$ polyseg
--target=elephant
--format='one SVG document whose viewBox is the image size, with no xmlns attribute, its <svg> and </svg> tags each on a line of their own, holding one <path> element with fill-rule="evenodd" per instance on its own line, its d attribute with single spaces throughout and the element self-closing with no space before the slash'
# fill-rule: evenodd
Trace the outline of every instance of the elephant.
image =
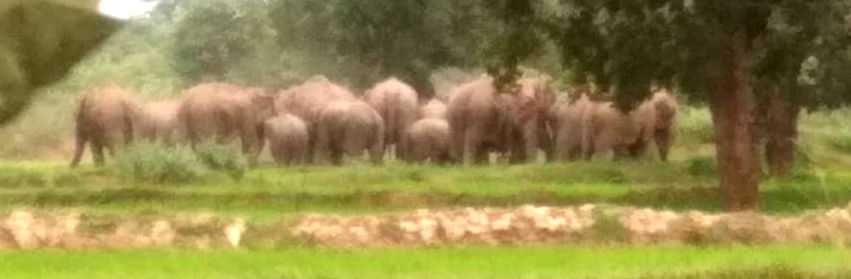
<svg viewBox="0 0 851 279">
<path fill-rule="evenodd" d="M 284 114 L 269 119 L 265 121 L 263 126 L 264 134 L 269 143 L 269 147 L 273 157 L 279 165 L 286 165 L 301 164 L 306 162 L 308 151 L 308 136 L 307 127 L 304 121 L 297 117 L 291 114 Z"/>
<path fill-rule="evenodd" d="M 364 150 L 368 150 L 370 159 L 375 164 L 381 164 L 384 154 L 384 122 L 377 111 L 365 102 L 357 100 L 355 101 L 339 101 L 328 104 L 320 110 L 317 125 L 317 135 L 314 153 L 320 161 L 329 161 L 335 165 L 342 165 L 342 155 L 357 156 L 362 155 Z"/>
<path fill-rule="evenodd" d="M 487 157 L 488 152 L 495 151 L 507 152 L 511 163 L 517 163 L 531 160 L 540 148 L 546 148 L 546 142 L 549 136 L 546 125 L 548 105 L 541 99 L 523 93 L 515 87 L 508 86 L 510 91 L 506 93 L 498 93 L 491 78 L 482 78 L 457 88 L 452 99 L 448 105 L 447 113 L 451 134 L 450 147 L 453 160 L 461 162 L 466 165 L 484 163 Z"/>
<path fill-rule="evenodd" d="M 183 139 L 178 135 L 177 122 L 177 114 L 181 104 L 180 100 L 175 99 L 148 103 L 143 106 L 142 114 L 135 118 L 136 119 L 138 135 L 143 139 L 153 142 L 159 141 L 168 144 L 175 144 Z"/>
<path fill-rule="evenodd" d="M 652 120 L 649 125 L 655 145 L 657 149 L 659 156 L 662 161 L 667 161 L 671 145 L 676 136 L 675 129 L 676 120 L 678 109 L 678 105 L 676 100 L 666 89 L 662 89 L 655 92 L 646 103 L 653 112 L 647 117 Z"/>
<path fill-rule="evenodd" d="M 447 108 L 446 104 L 441 101 L 437 99 L 432 99 L 424 105 L 420 107 L 418 115 L 420 119 L 434 118 L 439 119 L 446 119 L 447 115 Z"/>
<path fill-rule="evenodd" d="M 527 161 L 536 157 L 538 149 L 544 152 L 545 156 L 548 161 L 552 160 L 554 156 L 554 137 L 555 131 L 550 129 L 550 119 L 548 116 L 550 109 L 556 101 L 555 89 L 549 84 L 549 80 L 541 77 L 525 77 L 516 81 L 521 98 L 526 104 L 527 109 L 517 113 L 523 113 L 527 115 L 525 120 L 517 124 L 521 138 L 522 143 L 524 146 L 518 150 L 522 153 L 515 157 L 522 161 Z M 528 112 L 534 110 L 534 114 Z"/>
<path fill-rule="evenodd" d="M 242 150 L 248 158 L 249 165 L 253 166 L 257 165 L 257 159 L 264 145 L 262 123 L 267 119 L 276 115 L 273 96 L 265 94 L 261 88 L 248 88 L 226 83 L 205 83 L 190 88 L 184 91 L 182 101 L 179 107 L 177 116 L 179 129 L 185 134 L 193 148 L 203 141 L 212 139 L 221 144 L 225 144 L 235 135 L 240 139 Z"/>
<path fill-rule="evenodd" d="M 597 154 L 610 150 L 614 153 L 616 158 L 628 157 L 635 158 L 643 156 L 651 143 L 655 143 L 661 160 L 667 161 L 671 143 L 674 137 L 674 126 L 678 107 L 674 98 L 665 90 L 659 90 L 654 93 L 637 107 L 628 113 L 621 112 L 608 102 L 595 104 L 585 121 L 585 129 L 589 129 L 585 139 L 586 147 L 583 147 L 586 158 L 590 158 Z"/>
<path fill-rule="evenodd" d="M 404 155 L 401 151 L 407 150 L 401 146 L 400 139 L 406 128 L 418 119 L 418 96 L 416 91 L 412 87 L 396 78 L 392 77 L 377 84 L 366 91 L 363 97 L 365 101 L 373 107 L 381 116 L 384 121 L 384 131 L 385 135 L 384 141 L 385 149 L 390 149 L 392 144 L 396 150 L 396 157 L 401 159 Z"/>
<path fill-rule="evenodd" d="M 415 122 L 406 129 L 401 139 L 404 143 L 406 156 L 404 160 L 409 163 L 422 163 L 428 160 L 436 164 L 442 164 L 450 162 L 449 149 L 449 126 L 446 120 L 441 118 L 426 118 Z"/>
<path fill-rule="evenodd" d="M 588 95 L 582 94 L 575 100 L 571 100 L 567 98 L 560 100 L 551 107 L 549 117 L 550 129 L 554 135 L 554 159 L 559 160 L 576 160 L 582 157 L 583 139 L 584 129 L 583 120 L 589 112 L 593 105 Z M 567 94 L 560 95 L 567 97 Z"/>
<path fill-rule="evenodd" d="M 303 120 L 307 126 L 308 130 L 308 161 L 313 162 L 315 146 L 317 126 L 319 111 L 330 103 L 337 101 L 355 101 L 358 99 L 347 89 L 333 83 L 323 76 L 316 76 L 307 80 L 302 84 L 288 88 L 280 92 L 275 100 L 275 108 L 278 112 L 285 113 L 289 113 Z"/>
<path fill-rule="evenodd" d="M 629 155 L 635 155 L 645 148 L 643 146 L 647 141 L 647 133 L 642 129 L 641 124 L 635 116 L 640 111 L 623 112 L 616 108 L 612 102 L 596 102 L 589 109 L 583 120 L 583 157 L 588 160 L 611 151 L 615 159 Z"/>
<path fill-rule="evenodd" d="M 76 140 L 75 151 L 71 163 L 71 167 L 76 167 L 80 161 L 87 143 L 90 143 L 91 153 L 96 165 L 104 165 L 104 147 L 113 158 L 118 151 L 133 141 L 134 137 L 134 118 L 141 113 L 141 107 L 138 100 L 129 92 L 115 84 L 111 84 L 95 88 L 82 96 L 79 100 L 76 112 L 76 124 L 75 133 Z"/>
<path fill-rule="evenodd" d="M 505 142 L 503 131 L 507 121 L 506 119 L 507 113 L 503 100 L 499 98 L 490 78 L 482 78 L 457 87 L 452 93 L 454 96 L 447 105 L 447 117 L 450 130 L 450 154 L 453 160 L 468 165 L 485 163 L 489 151 L 504 150 Z"/>
</svg>

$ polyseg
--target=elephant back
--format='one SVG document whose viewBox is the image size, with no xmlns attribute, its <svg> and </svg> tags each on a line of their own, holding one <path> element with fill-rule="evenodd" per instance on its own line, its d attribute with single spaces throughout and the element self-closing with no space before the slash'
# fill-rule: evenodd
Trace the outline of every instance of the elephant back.
<svg viewBox="0 0 851 279">
<path fill-rule="evenodd" d="M 88 122 L 95 126 L 103 128 L 110 127 L 115 127 L 132 126 L 132 119 L 137 115 L 141 114 L 142 109 L 141 102 L 131 93 L 127 90 L 115 84 L 111 84 L 103 86 L 96 87 L 85 94 L 80 98 L 78 112 L 78 121 Z"/>
<path fill-rule="evenodd" d="M 432 99 L 424 105 L 419 109 L 419 118 L 422 119 L 432 118 L 441 119 L 446 119 L 447 111 L 447 107 L 444 103 L 437 99 Z"/>
<path fill-rule="evenodd" d="M 312 122 L 316 120 L 316 115 L 323 106 L 335 101 L 350 101 L 356 99 L 352 93 L 346 88 L 333 83 L 323 76 L 318 76 L 307 80 L 302 84 L 288 88 L 280 92 L 276 98 L 274 106 L 279 113 L 290 113 L 308 122 Z"/>
</svg>

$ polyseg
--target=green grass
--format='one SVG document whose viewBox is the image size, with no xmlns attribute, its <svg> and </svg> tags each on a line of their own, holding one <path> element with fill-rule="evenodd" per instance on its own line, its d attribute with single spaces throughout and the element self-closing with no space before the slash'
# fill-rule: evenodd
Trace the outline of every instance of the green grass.
<svg viewBox="0 0 851 279">
<path fill-rule="evenodd" d="M 178 184 L 150 184 L 122 181 L 110 169 L 88 168 L 70 170 L 63 164 L 35 162 L 0 163 L 0 210 L 27 207 L 43 210 L 58 210 L 74 208 L 86 211 L 117 213 L 152 212 L 207 212 L 273 220 L 308 212 L 354 213 L 408 210 L 426 207 L 511 206 L 528 204 L 547 205 L 579 205 L 587 203 L 603 203 L 654 207 L 668 209 L 717 211 L 721 209 L 720 196 L 715 178 L 693 170 L 690 162 L 665 163 L 643 161 L 599 162 L 556 165 L 538 164 L 519 166 L 492 166 L 471 168 L 389 165 L 384 166 L 356 165 L 344 168 L 326 167 L 304 167 L 283 169 L 271 167 L 249 170 L 239 181 L 220 173 L 212 173 L 197 182 Z M 819 170 L 812 174 L 764 182 L 762 188 L 762 210 L 776 213 L 794 213 L 813 209 L 845 206 L 851 199 L 851 173 Z"/>
<path fill-rule="evenodd" d="M 848 250 L 823 247 L 772 246 L 767 247 L 599 247 L 465 247 L 418 249 L 404 249 L 334 250 L 319 248 L 293 248 L 276 250 L 198 251 L 158 250 L 85 252 L 71 253 L 56 251 L 0 252 L 0 277 L 7 279 L 54 278 L 73 279 L 128 278 L 141 279 L 244 278 L 248 279 L 281 278 L 322 278 L 329 279 L 358 278 L 440 278 L 444 279 L 511 278 L 675 278 L 681 275 L 726 271 L 756 271 L 780 267 L 808 274 L 835 274 L 842 271 L 848 277 L 851 254 Z"/>
</svg>

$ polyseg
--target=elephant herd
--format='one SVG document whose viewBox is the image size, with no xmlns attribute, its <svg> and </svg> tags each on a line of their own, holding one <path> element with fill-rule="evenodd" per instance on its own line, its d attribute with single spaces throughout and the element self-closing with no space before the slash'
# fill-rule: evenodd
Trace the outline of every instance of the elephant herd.
<svg viewBox="0 0 851 279">
<path fill-rule="evenodd" d="M 381 164 L 387 152 L 397 159 L 410 163 L 462 163 L 466 165 L 487 163 L 492 152 L 512 163 L 532 162 L 544 153 L 546 161 L 589 159 L 610 154 L 616 157 L 639 157 L 652 145 L 656 145 L 661 160 L 667 160 L 677 113 L 677 102 L 666 90 L 658 90 L 631 112 L 620 112 L 612 103 L 592 100 L 588 94 L 558 94 L 544 78 L 522 78 L 497 90 L 492 78 L 482 77 L 459 86 L 430 100 L 421 101 L 412 87 L 395 78 L 389 78 L 368 89 L 360 96 L 322 76 L 317 76 L 275 94 L 267 94 L 264 89 L 224 83 L 205 83 L 187 89 L 176 99 L 145 103 L 119 86 L 112 84 L 95 88 L 81 97 L 76 112 L 76 147 L 71 165 L 77 166 L 88 143 L 95 164 L 103 164 L 105 151 L 111 155 L 135 140 L 155 141 L 170 144 L 186 143 L 194 148 L 205 140 L 225 144 L 238 139 L 250 165 L 255 165 L 259 155 L 267 143 L 272 157 L 280 165 L 315 163 L 341 165 L 345 156 L 361 156 L 366 152 L 371 162 Z"/>
</svg>

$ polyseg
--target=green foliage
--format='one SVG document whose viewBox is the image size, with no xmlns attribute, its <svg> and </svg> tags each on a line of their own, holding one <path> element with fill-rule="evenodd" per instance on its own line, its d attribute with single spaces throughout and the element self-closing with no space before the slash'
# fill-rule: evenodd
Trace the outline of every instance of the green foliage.
<svg viewBox="0 0 851 279">
<path fill-rule="evenodd" d="M 179 184 L 199 181 L 206 173 L 206 169 L 200 160 L 193 154 L 192 150 L 185 147 L 167 147 L 156 144 L 143 142 L 132 145 L 118 157 L 115 164 L 117 175 L 121 180 L 132 183 Z"/>
<path fill-rule="evenodd" d="M 235 179 L 241 179 L 247 168 L 247 164 L 241 152 L 237 149 L 228 145 L 222 145 L 208 142 L 200 144 L 195 147 L 195 153 L 197 154 L 198 158 L 204 165 L 213 170 L 223 171 Z"/>
<path fill-rule="evenodd" d="M 73 172 L 65 168 L 65 166 L 61 166 L 54 168 L 41 168 L 26 166 L 4 166 L 0 168 L 0 188 L 34 188 L 57 187 L 76 186 L 82 183 L 82 175 L 78 172 Z"/>
<path fill-rule="evenodd" d="M 718 174 L 718 168 L 717 163 L 714 157 L 702 156 L 690 158 L 687 162 L 687 169 L 688 173 L 694 176 L 701 177 L 712 177 Z"/>
<path fill-rule="evenodd" d="M 834 150 L 848 154 L 851 154 L 851 127 L 844 127 L 840 126 L 835 129 L 827 138 L 830 145 Z"/>
<path fill-rule="evenodd" d="M 698 107 L 684 106 L 678 112 L 676 125 L 677 131 L 677 141 L 686 144 L 709 144 L 714 143 L 714 128 L 709 110 L 705 107 Z"/>
<path fill-rule="evenodd" d="M 305 66 L 338 79 L 346 80 L 357 88 L 365 88 L 380 80 L 392 75 L 412 84 L 422 95 L 431 95 L 433 90 L 428 78 L 432 71 L 442 67 L 455 66 L 469 67 L 479 64 L 477 53 L 487 29 L 492 27 L 493 20 L 484 12 L 480 2 L 473 0 L 438 0 L 430 1 L 408 0 L 339 0 L 329 1 L 307 0 L 277 0 L 270 3 L 281 46 L 287 52 L 295 54 L 302 53 L 317 57 Z M 315 63 L 320 61 L 330 62 L 331 70 Z"/>
<path fill-rule="evenodd" d="M 182 78 L 190 84 L 212 80 L 216 81 L 229 79 L 254 84 L 261 84 L 271 78 L 277 78 L 273 69 L 267 66 L 276 64 L 276 58 L 273 51 L 277 38 L 277 33 L 271 26 L 271 20 L 267 12 L 268 7 L 265 1 L 242 0 L 238 1 L 222 0 L 192 0 L 180 2 L 173 15 L 176 28 L 174 32 L 174 67 Z"/>
<path fill-rule="evenodd" d="M 55 95 L 45 94 L 36 98 L 31 106 L 21 114 L 17 121 L 12 122 L 0 128 L 0 138 L 4 138 L 4 144 L 0 148 L 0 157 L 7 159 L 30 159 L 38 157 L 48 157 L 55 156 L 68 146 L 73 146 L 73 131 L 74 123 L 72 117 L 76 103 L 75 98 L 65 95 Z"/>
</svg>

